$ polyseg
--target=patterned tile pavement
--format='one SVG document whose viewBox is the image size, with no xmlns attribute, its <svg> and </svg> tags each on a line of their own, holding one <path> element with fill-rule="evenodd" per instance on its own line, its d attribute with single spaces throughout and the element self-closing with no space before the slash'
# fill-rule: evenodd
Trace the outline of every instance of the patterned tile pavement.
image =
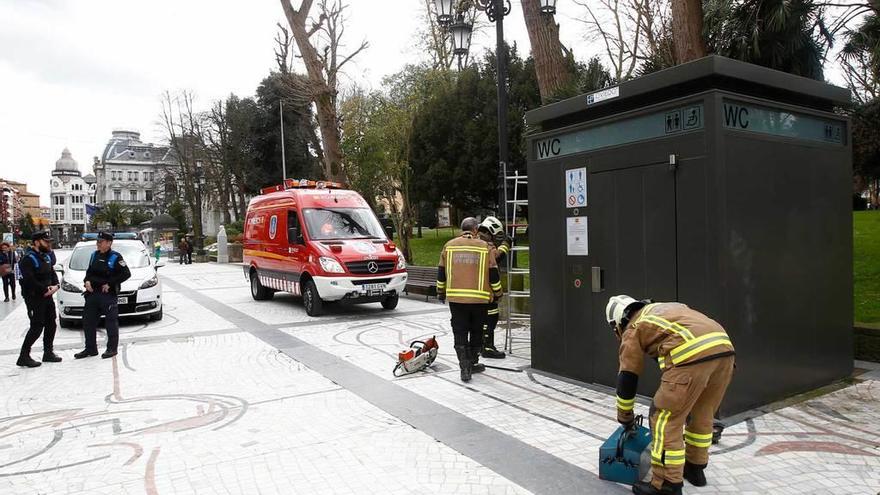
<svg viewBox="0 0 880 495">
<path fill-rule="evenodd" d="M 525 489 L 482 464 L 477 456 L 470 458 L 363 399 L 252 335 L 249 330 L 193 300 L 192 291 L 329 353 L 432 404 L 444 406 L 577 467 L 589 478 L 597 474 L 598 446 L 615 429 L 613 397 L 607 391 L 549 377 L 530 369 L 527 348 L 507 359 L 486 363 L 510 369 L 489 369 L 466 385 L 458 381 L 446 306 L 404 298 L 396 311 L 387 312 L 375 305 L 330 308 L 328 315 L 317 319 L 306 316 L 299 300 L 280 294 L 272 301 L 253 302 L 239 266 L 174 265 L 162 269 L 161 275 L 172 282 L 165 286 L 166 318 L 160 322 L 123 321 L 121 354 L 114 359 L 73 361 L 72 354 L 81 347 L 81 330 L 60 330 L 55 344 L 66 361 L 30 370 L 13 365 L 28 320 L 21 305 L 0 321 L 0 493 L 438 493 L 527 493 Z M 843 389 L 742 421 L 727 428 L 720 444 L 713 447 L 707 488 L 686 487 L 685 493 L 833 493 L 874 494 L 880 492 L 880 429 L 875 425 L 880 409 L 880 372 Z M 433 335 L 439 337 L 441 356 L 430 371 L 398 378 L 391 375 L 395 354 L 412 340 Z"/>
</svg>

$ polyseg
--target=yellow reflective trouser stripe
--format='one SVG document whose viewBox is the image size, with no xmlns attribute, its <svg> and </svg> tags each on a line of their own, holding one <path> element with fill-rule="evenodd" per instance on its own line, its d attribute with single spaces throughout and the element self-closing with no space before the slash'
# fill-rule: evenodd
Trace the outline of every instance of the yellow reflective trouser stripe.
<svg viewBox="0 0 880 495">
<path fill-rule="evenodd" d="M 663 457 L 663 461 L 664 465 L 668 466 L 675 465 L 681 465 L 685 463 L 685 450 L 666 450 Z"/>
<path fill-rule="evenodd" d="M 489 309 L 487 312 L 488 315 L 492 315 L 501 313 L 499 308 L 495 308 L 493 309 Z"/>
<path fill-rule="evenodd" d="M 617 407 L 621 410 L 626 411 L 630 411 L 634 409 L 635 398 L 629 399 L 623 399 L 617 396 Z"/>
<path fill-rule="evenodd" d="M 441 289 L 446 287 L 446 282 L 438 281 L 437 281 L 436 285 L 438 289 Z"/>
<path fill-rule="evenodd" d="M 663 446 L 665 439 L 665 428 L 671 413 L 669 410 L 659 410 L 653 434 L 652 459 L 653 463 L 662 465 Z"/>
<path fill-rule="evenodd" d="M 498 283 L 491 284 L 491 288 L 494 290 L 499 291 L 502 289 L 502 285 L 499 281 Z"/>
<path fill-rule="evenodd" d="M 684 435 L 684 439 L 686 443 L 695 447 L 704 448 L 709 448 L 711 445 L 712 434 L 701 434 L 690 432 L 685 429 Z"/>
<path fill-rule="evenodd" d="M 723 332 L 712 332 L 681 345 L 672 350 L 670 354 L 673 364 L 678 364 L 697 354 L 715 346 L 724 345 L 733 346 L 727 334 Z"/>
<path fill-rule="evenodd" d="M 509 248 L 506 244 L 499 247 L 498 250 L 499 251 L 506 254 L 509 250 Z"/>
</svg>

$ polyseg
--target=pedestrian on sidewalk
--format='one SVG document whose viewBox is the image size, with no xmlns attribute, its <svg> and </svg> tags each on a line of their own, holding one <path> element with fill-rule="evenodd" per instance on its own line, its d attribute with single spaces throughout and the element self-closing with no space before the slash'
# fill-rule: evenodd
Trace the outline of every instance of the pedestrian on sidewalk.
<svg viewBox="0 0 880 495">
<path fill-rule="evenodd" d="M 118 354 L 118 295 L 121 290 L 121 284 L 132 276 L 122 255 L 112 249 L 113 235 L 107 232 L 99 232 L 95 243 L 97 249 L 92 255 L 84 281 L 86 299 L 83 315 L 83 326 L 85 341 L 85 349 L 73 356 L 77 359 L 98 355 L 96 339 L 97 327 L 101 315 L 105 315 L 105 325 L 107 336 L 107 347 L 101 358 L 110 358 Z"/>
<path fill-rule="evenodd" d="M 448 299 L 451 315 L 451 322 L 454 338 L 454 346 L 460 366 L 460 379 L 464 382 L 470 381 L 472 373 L 478 373 L 485 370 L 485 366 L 479 363 L 480 352 L 483 346 L 483 331 L 490 300 L 502 296 L 502 286 L 495 258 L 490 252 L 488 244 L 478 238 L 478 221 L 471 216 L 463 220 L 461 225 L 462 235 L 447 242 L 442 251 L 438 266 L 437 288 L 438 298 L 442 301 Z"/>
<path fill-rule="evenodd" d="M 159 240 L 157 240 L 154 244 L 154 251 L 155 259 L 156 263 L 158 263 L 160 259 L 161 253 L 161 244 Z"/>
<path fill-rule="evenodd" d="M 192 256 L 194 248 L 194 242 L 191 238 L 187 238 L 187 259 L 186 263 L 188 264 L 192 264 Z"/>
<path fill-rule="evenodd" d="M 611 297 L 606 307 L 606 319 L 620 342 L 617 393 L 617 419 L 628 429 L 634 424 L 634 405 L 639 376 L 643 370 L 645 354 L 657 360 L 662 375 L 660 385 L 654 396 L 650 421 L 653 441 L 651 449 L 652 479 L 650 483 L 638 481 L 633 487 L 633 493 L 640 495 L 681 495 L 685 478 L 694 486 L 705 486 L 707 482 L 704 471 L 708 463 L 708 452 L 713 436 L 713 417 L 723 399 L 733 374 L 735 353 L 731 340 L 723 327 L 707 316 L 677 302 L 654 303 L 649 300 L 638 301 L 625 295 Z"/>
<path fill-rule="evenodd" d="M 4 296 L 4 302 L 10 301 L 10 288 L 12 301 L 16 299 L 15 276 L 15 267 L 17 260 L 15 253 L 8 242 L 2 242 L 0 245 L 0 277 L 2 277 Z"/>
<path fill-rule="evenodd" d="M 187 241 L 185 237 L 181 237 L 178 245 L 179 259 L 179 264 L 183 265 L 186 260 L 187 253 L 189 249 Z"/>
<path fill-rule="evenodd" d="M 25 367 L 37 367 L 42 364 L 30 357 L 31 348 L 42 333 L 43 337 L 43 353 L 42 362 L 59 362 L 63 360 L 53 352 L 56 327 L 56 312 L 53 296 L 60 288 L 58 278 L 54 268 L 54 255 L 52 255 L 52 240 L 49 231 L 38 231 L 32 235 L 32 246 L 18 263 L 22 277 L 21 282 L 23 297 L 26 304 L 30 325 L 21 349 L 17 365 Z"/>
</svg>

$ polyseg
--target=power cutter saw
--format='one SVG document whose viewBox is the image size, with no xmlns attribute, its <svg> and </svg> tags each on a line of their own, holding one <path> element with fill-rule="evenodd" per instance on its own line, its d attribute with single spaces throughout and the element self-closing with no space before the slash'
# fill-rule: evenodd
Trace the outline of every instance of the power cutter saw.
<svg viewBox="0 0 880 495">
<path fill-rule="evenodd" d="M 394 377 L 398 377 L 424 370 L 433 363 L 437 356 L 439 348 L 436 338 L 434 336 L 424 341 L 415 340 L 410 344 L 410 348 L 398 353 L 398 361 L 393 370 Z"/>
</svg>

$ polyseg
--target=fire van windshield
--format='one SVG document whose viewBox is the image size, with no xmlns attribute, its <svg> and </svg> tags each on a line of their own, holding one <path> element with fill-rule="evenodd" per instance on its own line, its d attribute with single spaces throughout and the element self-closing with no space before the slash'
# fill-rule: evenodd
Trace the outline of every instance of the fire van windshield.
<svg viewBox="0 0 880 495">
<path fill-rule="evenodd" d="M 370 208 L 311 208 L 303 210 L 303 215 L 308 233 L 310 238 L 314 240 L 362 239 L 386 239 L 384 231 Z"/>
</svg>

